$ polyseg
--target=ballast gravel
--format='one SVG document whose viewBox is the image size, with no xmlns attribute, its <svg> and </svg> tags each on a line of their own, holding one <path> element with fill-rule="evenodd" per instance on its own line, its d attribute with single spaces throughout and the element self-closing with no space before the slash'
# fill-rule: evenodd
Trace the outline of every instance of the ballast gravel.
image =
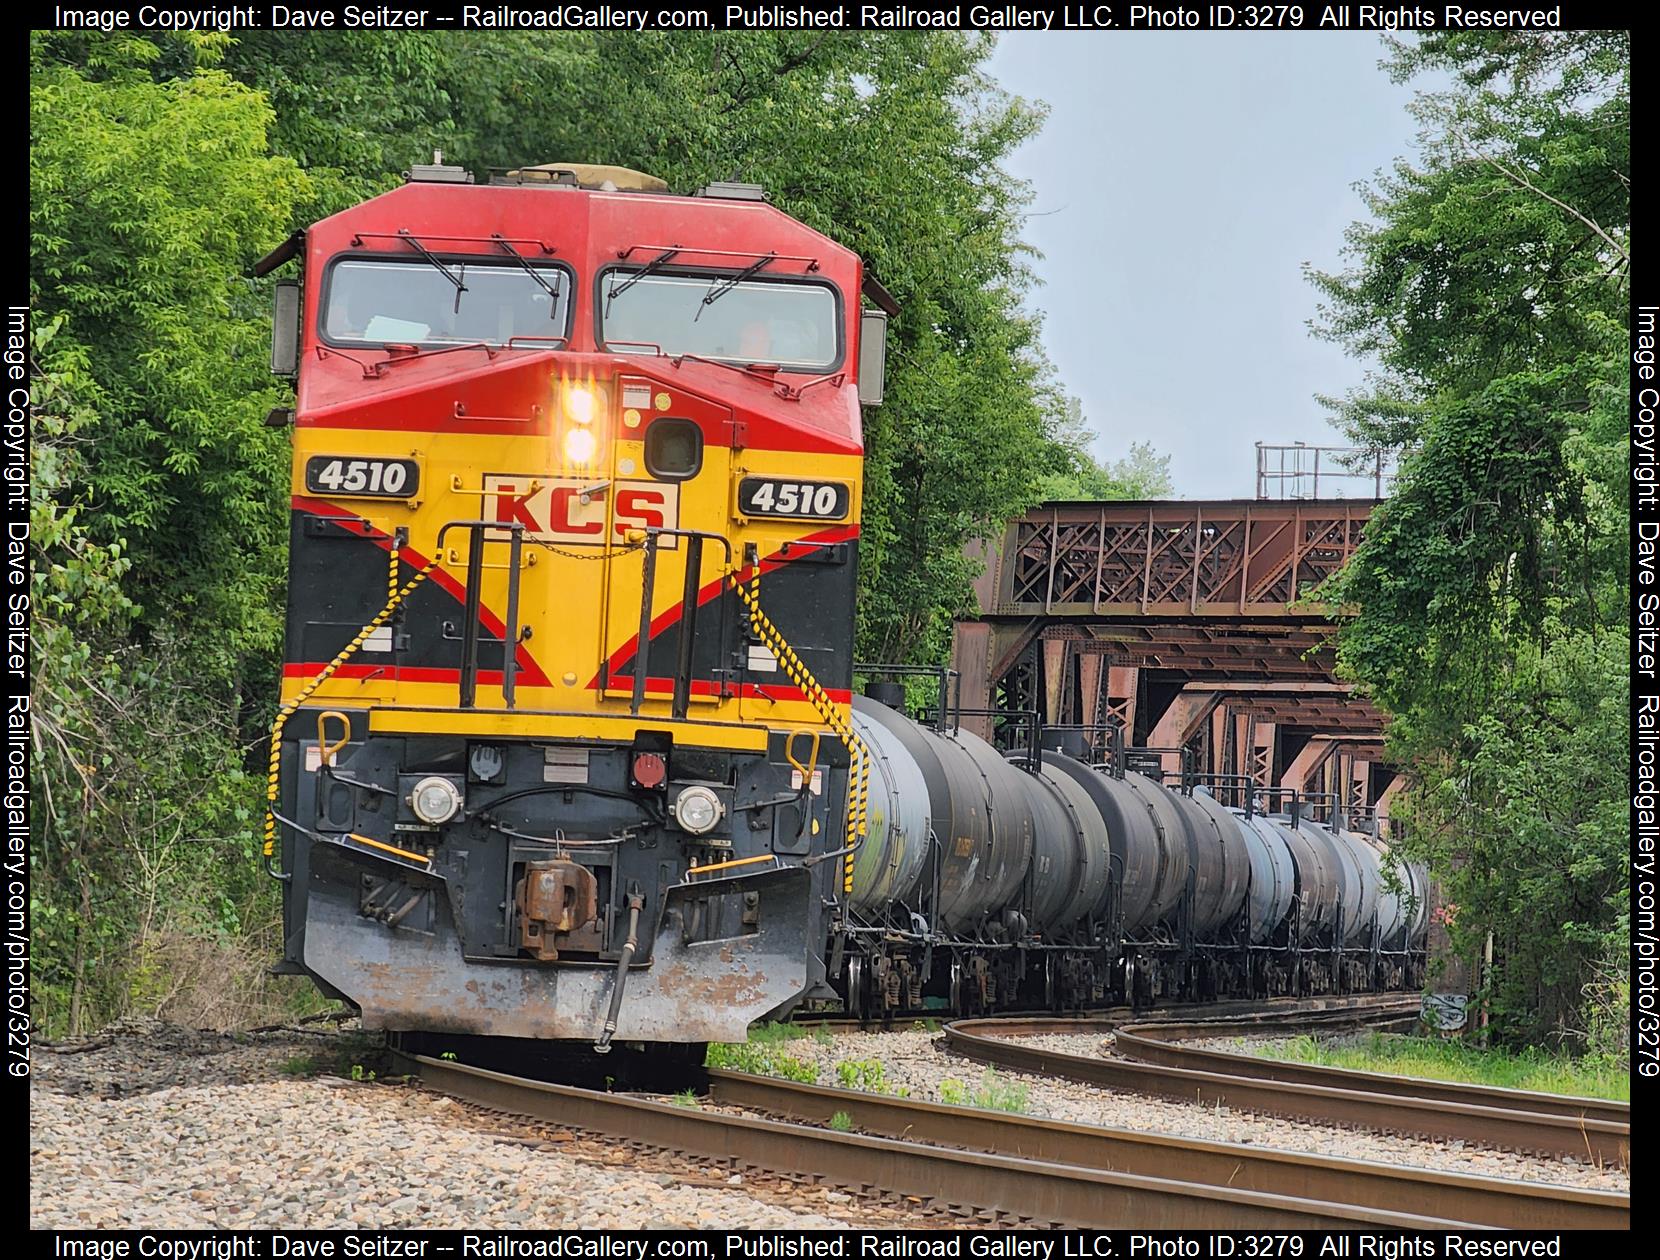
<svg viewBox="0 0 1660 1260">
<path fill-rule="evenodd" d="M 837 1031 L 830 1037 L 804 1037 L 779 1048 L 786 1053 L 819 1065 L 819 1084 L 839 1085 L 838 1063 L 879 1060 L 886 1089 L 926 1101 L 941 1101 L 941 1081 L 952 1080 L 970 1095 L 989 1092 L 1007 1095 L 1009 1086 L 1025 1087 L 1026 1114 L 1070 1122 L 1320 1154 L 1514 1180 L 1630 1193 L 1629 1170 L 1599 1167 L 1571 1159 L 1550 1159 L 1468 1146 L 1461 1142 L 1440 1142 L 1292 1121 L 1224 1107 L 1176 1102 L 1079 1083 L 1003 1071 L 947 1053 L 938 1034 L 918 1029 L 883 1032 Z M 1098 1033 L 1025 1036 L 1020 1041 L 1071 1054 L 1098 1056 L 1106 1052 L 1107 1038 Z"/>
<path fill-rule="evenodd" d="M 532 1127 L 406 1086 L 328 1075 L 290 1076 L 327 1048 L 329 1040 L 285 1035 L 238 1039 L 141 1024 L 106 1035 L 107 1045 L 76 1053 L 39 1052 L 32 1090 L 30 1220 L 34 1228 L 347 1228 L 584 1229 L 617 1228 L 820 1229 L 918 1224 L 914 1211 L 875 1205 L 828 1187 L 747 1176 L 711 1162 L 630 1149 L 593 1135 Z"/>
</svg>

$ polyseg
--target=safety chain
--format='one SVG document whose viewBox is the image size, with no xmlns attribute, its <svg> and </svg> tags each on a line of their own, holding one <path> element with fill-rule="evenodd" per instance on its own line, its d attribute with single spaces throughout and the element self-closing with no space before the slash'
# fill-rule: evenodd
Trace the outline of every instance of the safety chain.
<svg viewBox="0 0 1660 1260">
<path fill-rule="evenodd" d="M 387 604 L 295 697 L 281 706 L 271 728 L 263 854 L 268 859 L 275 855 L 277 824 L 275 808 L 279 793 L 281 738 L 288 718 L 356 653 L 373 633 L 383 625 L 438 564 L 437 558 L 429 560 L 401 589 L 398 584 L 401 561 L 400 548 L 394 538 L 390 551 Z"/>
<path fill-rule="evenodd" d="M 745 585 L 735 569 L 728 574 L 736 592 L 747 606 L 752 628 L 778 659 L 790 679 L 803 693 L 825 723 L 844 742 L 850 753 L 850 778 L 848 796 L 846 850 L 843 867 L 843 893 L 852 894 L 855 855 L 867 833 L 868 769 L 868 750 L 851 725 L 763 611 L 759 601 L 760 564 L 756 564 L 750 585 Z"/>
</svg>

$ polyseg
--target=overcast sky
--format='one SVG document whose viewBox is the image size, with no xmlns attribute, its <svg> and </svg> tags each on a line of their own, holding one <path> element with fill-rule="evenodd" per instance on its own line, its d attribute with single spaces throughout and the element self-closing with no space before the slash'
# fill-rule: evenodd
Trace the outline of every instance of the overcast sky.
<svg viewBox="0 0 1660 1260">
<path fill-rule="evenodd" d="M 1025 238 L 1046 256 L 1034 265 L 1041 282 L 1031 301 L 1046 314 L 1045 342 L 1066 389 L 1081 399 L 1102 459 L 1118 458 L 1139 439 L 1170 455 L 1176 495 L 1191 498 L 1250 497 L 1254 492 L 1255 442 L 1339 444 L 1313 394 L 1338 394 L 1361 382 L 1365 366 L 1307 332 L 1317 301 L 1301 264 L 1337 268 L 1346 227 L 1364 212 L 1354 185 L 1412 151 L 1416 125 L 1406 109 L 1413 88 L 1394 85 L 1380 68 L 1382 38 L 1368 33 L 1136 32 L 1006 35 L 989 67 L 1006 90 L 1051 106 L 1046 126 L 1009 163 L 1012 173 L 1032 182 L 1036 197 Z"/>
</svg>

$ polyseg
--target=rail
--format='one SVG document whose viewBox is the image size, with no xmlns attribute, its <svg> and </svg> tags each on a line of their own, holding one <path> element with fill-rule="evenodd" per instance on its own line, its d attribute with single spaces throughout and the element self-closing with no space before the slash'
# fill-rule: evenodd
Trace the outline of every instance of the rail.
<svg viewBox="0 0 1660 1260">
<path fill-rule="evenodd" d="M 1478 1102 L 1374 1092 L 1358 1081 L 1346 1088 L 1154 1064 L 1122 1058 L 1089 1058 L 1022 1043 L 1014 1038 L 1100 1029 L 1103 1037 L 1116 1029 L 1112 1022 L 1046 1018 L 1021 1020 L 974 1019 L 956 1021 L 945 1028 L 946 1047 L 954 1053 L 1013 1071 L 1052 1076 L 1113 1089 L 1240 1109 L 1316 1123 L 1350 1126 L 1581 1159 L 1622 1167 L 1630 1160 L 1630 1125 L 1616 1121 L 1571 1115 L 1513 1111 L 1497 1096 Z M 1213 1035 L 1242 1027 L 1256 1031 L 1274 1027 L 1271 1023 L 1218 1021 L 1205 1029 Z M 1387 1007 L 1373 1007 L 1378 1018 L 1386 1017 Z M 1411 1014 L 1403 1004 L 1396 1019 Z"/>
<path fill-rule="evenodd" d="M 781 1171 L 810 1173 L 856 1190 L 875 1189 L 913 1196 L 933 1207 L 968 1206 L 1000 1212 L 1024 1221 L 1088 1228 L 1170 1228 L 1349 1229 L 1368 1227 L 1420 1230 L 1464 1229 L 1472 1224 L 1411 1213 L 1320 1202 L 1307 1198 L 993 1153 L 961 1151 L 892 1138 L 841 1132 L 752 1116 L 700 1111 L 664 1102 L 545 1083 L 435 1058 L 397 1053 L 397 1060 L 431 1089 L 473 1104 L 680 1152 Z"/>
<path fill-rule="evenodd" d="M 1177 1175 L 1189 1182 L 1345 1205 L 1367 1211 L 1418 1213 L 1460 1222 L 1516 1229 L 1629 1229 L 1629 1195 L 1371 1163 L 1365 1161 L 990 1112 L 717 1070 L 710 1073 L 710 1092 L 714 1102 L 822 1124 L 841 1114 L 860 1132 L 1050 1162 L 1155 1177 Z"/>
</svg>

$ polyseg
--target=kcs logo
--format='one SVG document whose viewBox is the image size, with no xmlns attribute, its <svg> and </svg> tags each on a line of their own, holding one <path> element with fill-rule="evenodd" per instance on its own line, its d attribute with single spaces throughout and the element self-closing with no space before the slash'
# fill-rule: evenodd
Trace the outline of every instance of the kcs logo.
<svg viewBox="0 0 1660 1260">
<path fill-rule="evenodd" d="M 621 541 L 629 531 L 651 527 L 674 528 L 678 526 L 678 485 L 650 481 L 605 481 L 601 478 L 535 477 L 527 475 L 487 474 L 484 478 L 484 517 L 524 526 L 526 539 L 573 545 L 602 545 L 605 540 L 608 502 L 614 499 L 611 521 L 613 541 Z M 664 547 L 674 547 L 678 540 L 672 536 L 662 539 Z"/>
</svg>

